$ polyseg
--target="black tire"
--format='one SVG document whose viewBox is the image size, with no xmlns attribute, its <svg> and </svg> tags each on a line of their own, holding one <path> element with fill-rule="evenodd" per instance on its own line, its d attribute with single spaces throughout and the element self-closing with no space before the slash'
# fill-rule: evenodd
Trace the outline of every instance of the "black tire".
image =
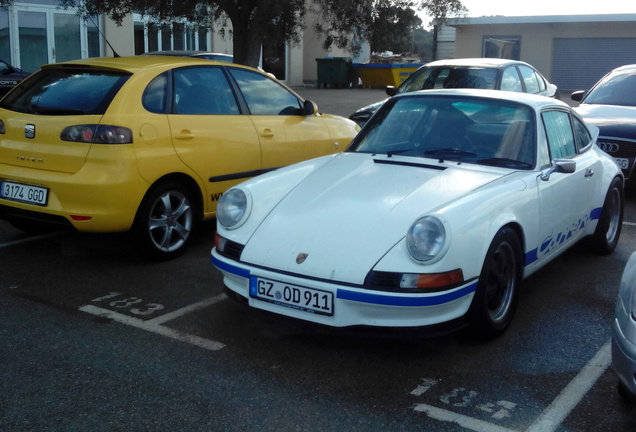
<svg viewBox="0 0 636 432">
<path fill-rule="evenodd" d="M 501 335 L 509 326 L 516 311 L 518 300 L 518 288 L 521 280 L 522 258 L 520 241 L 515 231 L 509 227 L 503 227 L 496 234 L 487 252 L 479 279 L 475 294 L 467 315 L 471 331 L 476 335 L 486 339 L 490 339 Z"/>
<path fill-rule="evenodd" d="M 632 394 L 622 381 L 618 380 L 617 389 L 618 393 L 624 401 L 629 403 L 632 404 L 636 403 L 636 395 Z"/>
<path fill-rule="evenodd" d="M 622 227 L 624 208 L 624 191 L 623 182 L 620 177 L 615 177 L 611 184 L 605 199 L 598 223 L 594 233 L 591 238 L 591 244 L 594 253 L 601 255 L 608 255 L 614 251 L 618 243 Z"/>
<path fill-rule="evenodd" d="M 196 205 L 191 192 L 185 187 L 180 184 L 172 182 L 166 182 L 154 186 L 147 194 L 138 211 L 133 231 L 145 251 L 153 258 L 165 260 L 175 258 L 183 253 L 191 239 L 198 220 L 197 215 Z"/>
</svg>

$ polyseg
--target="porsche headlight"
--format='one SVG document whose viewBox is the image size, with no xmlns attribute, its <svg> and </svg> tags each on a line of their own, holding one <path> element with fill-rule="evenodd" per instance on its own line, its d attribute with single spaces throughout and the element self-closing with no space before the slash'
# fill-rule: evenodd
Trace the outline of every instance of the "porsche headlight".
<svg viewBox="0 0 636 432">
<path fill-rule="evenodd" d="M 410 228 L 407 234 L 406 243 L 409 254 L 416 260 L 420 262 L 427 263 L 435 262 L 442 257 L 445 250 L 446 238 L 446 231 L 443 224 L 438 218 L 430 216 L 426 216 L 417 220 Z"/>
<path fill-rule="evenodd" d="M 248 197 L 244 191 L 240 189 L 231 189 L 222 195 L 217 206 L 217 221 L 224 227 L 228 229 L 238 228 L 247 218 L 249 214 L 249 202 Z"/>
</svg>

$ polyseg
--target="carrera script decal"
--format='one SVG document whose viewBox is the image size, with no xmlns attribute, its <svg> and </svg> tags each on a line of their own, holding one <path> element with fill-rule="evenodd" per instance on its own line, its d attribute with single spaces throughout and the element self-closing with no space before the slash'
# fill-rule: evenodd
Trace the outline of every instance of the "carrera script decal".
<svg viewBox="0 0 636 432">
<path fill-rule="evenodd" d="M 544 257 L 551 253 L 586 227 L 588 223 L 594 220 L 598 220 L 602 209 L 600 207 L 592 210 L 588 216 L 580 219 L 564 229 L 557 233 L 551 233 L 542 241 L 539 247 L 526 253 L 525 264 L 527 266 Z"/>
</svg>

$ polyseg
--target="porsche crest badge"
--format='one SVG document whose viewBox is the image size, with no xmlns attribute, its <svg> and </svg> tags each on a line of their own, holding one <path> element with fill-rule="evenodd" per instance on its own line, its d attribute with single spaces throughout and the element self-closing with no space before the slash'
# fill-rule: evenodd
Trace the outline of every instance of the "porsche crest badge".
<svg viewBox="0 0 636 432">
<path fill-rule="evenodd" d="M 308 255 L 307 253 L 299 253 L 296 259 L 296 262 L 297 264 L 301 264 L 307 259 Z"/>
</svg>

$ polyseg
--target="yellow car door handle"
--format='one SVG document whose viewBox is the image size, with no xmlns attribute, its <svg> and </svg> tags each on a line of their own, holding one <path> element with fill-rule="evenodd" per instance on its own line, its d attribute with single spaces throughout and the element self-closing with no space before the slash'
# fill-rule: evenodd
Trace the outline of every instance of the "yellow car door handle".
<svg viewBox="0 0 636 432">
<path fill-rule="evenodd" d="M 185 140 L 189 140 L 194 138 L 195 136 L 191 131 L 187 130 L 183 130 L 175 136 L 176 139 Z"/>
<path fill-rule="evenodd" d="M 274 133 L 271 129 L 264 129 L 260 134 L 260 136 L 266 138 L 270 138 L 274 137 L 275 134 Z"/>
</svg>

